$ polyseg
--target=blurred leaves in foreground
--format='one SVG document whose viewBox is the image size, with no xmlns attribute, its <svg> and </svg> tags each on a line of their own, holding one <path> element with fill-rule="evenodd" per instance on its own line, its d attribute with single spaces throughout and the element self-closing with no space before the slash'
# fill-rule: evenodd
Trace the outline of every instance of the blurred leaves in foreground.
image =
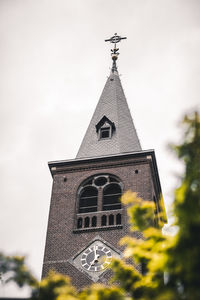
<svg viewBox="0 0 200 300">
<path fill-rule="evenodd" d="M 0 253 L 0 278 L 1 280 L 5 278 L 5 283 L 7 283 L 13 281 L 20 287 L 27 285 L 34 287 L 37 283 L 37 281 L 33 276 L 26 266 L 24 260 L 25 262 L 25 257 L 13 256 L 6 256 L 2 253 Z"/>
<path fill-rule="evenodd" d="M 154 204 L 149 201 L 145 201 L 137 196 L 137 194 L 129 191 L 123 195 L 122 202 L 128 206 L 128 213 L 130 217 L 131 230 L 138 230 L 142 232 L 140 239 L 129 237 L 124 237 L 120 242 L 125 248 L 123 261 L 118 259 L 112 262 L 112 267 L 114 274 L 112 285 L 117 281 L 117 285 L 103 286 L 105 285 L 94 284 L 87 288 L 79 292 L 72 286 L 68 277 L 52 272 L 38 284 L 24 265 L 24 258 L 0 256 L 0 262 L 1 274 L 10 273 L 8 280 L 13 280 L 20 286 L 27 284 L 33 287 L 32 292 L 32 299 L 45 300 L 72 300 L 77 299 L 86 300 L 98 300 L 102 299 L 109 300 L 125 299 L 154 300 L 196 300 L 200 299 L 200 118 L 199 113 L 195 112 L 185 117 L 182 123 L 184 136 L 181 144 L 173 147 L 179 159 L 183 161 L 185 165 L 185 170 L 182 176 L 181 184 L 174 194 L 174 207 L 175 225 L 179 228 L 178 233 L 174 236 L 167 236 L 162 234 L 161 229 L 153 227 Z M 132 265 L 136 264 L 142 266 L 143 275 Z M 162 220 L 163 216 L 158 214 L 158 219 Z M 131 259 L 135 264 L 130 264 Z"/>
</svg>

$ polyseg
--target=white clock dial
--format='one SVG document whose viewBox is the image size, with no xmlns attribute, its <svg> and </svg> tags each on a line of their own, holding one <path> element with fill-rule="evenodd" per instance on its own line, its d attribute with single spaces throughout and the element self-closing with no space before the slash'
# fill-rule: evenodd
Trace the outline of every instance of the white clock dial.
<svg viewBox="0 0 200 300">
<path fill-rule="evenodd" d="M 99 272 L 103 270 L 108 267 L 112 260 L 112 255 L 111 251 L 108 247 L 101 245 L 94 244 L 86 249 L 83 253 L 81 257 L 81 263 L 82 267 L 88 271 L 97 272 Z"/>
<path fill-rule="evenodd" d="M 82 272 L 92 280 L 92 281 L 97 282 L 102 276 L 103 278 L 103 273 L 109 271 L 109 267 L 111 263 L 114 258 L 120 258 L 122 255 L 119 250 L 117 250 L 114 246 L 110 244 L 99 236 L 96 236 L 85 248 L 81 250 L 72 258 L 68 261 L 74 266 Z"/>
</svg>

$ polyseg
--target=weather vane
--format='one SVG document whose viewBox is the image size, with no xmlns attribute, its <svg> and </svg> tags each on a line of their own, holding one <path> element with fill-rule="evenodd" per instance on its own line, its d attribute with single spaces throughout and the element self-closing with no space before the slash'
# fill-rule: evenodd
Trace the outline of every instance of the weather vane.
<svg viewBox="0 0 200 300">
<path fill-rule="evenodd" d="M 106 39 L 105 42 L 110 42 L 114 44 L 114 48 L 112 49 L 111 50 L 111 55 L 113 62 L 112 70 L 113 72 L 117 70 L 116 61 L 118 59 L 119 51 L 118 53 L 119 48 L 116 47 L 116 44 L 120 42 L 123 39 L 127 39 L 127 37 L 122 37 L 118 35 L 117 34 L 116 32 L 110 39 Z"/>
</svg>

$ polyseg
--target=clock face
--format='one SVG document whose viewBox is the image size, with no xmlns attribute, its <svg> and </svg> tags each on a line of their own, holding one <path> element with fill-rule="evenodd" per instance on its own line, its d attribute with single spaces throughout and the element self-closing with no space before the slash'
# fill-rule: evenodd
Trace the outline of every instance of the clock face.
<svg viewBox="0 0 200 300">
<path fill-rule="evenodd" d="M 81 257 L 81 263 L 82 267 L 88 271 L 94 272 L 98 272 L 103 270 L 108 267 L 112 260 L 112 254 L 110 249 L 104 245 L 94 244 L 86 249 L 83 253 Z"/>
<path fill-rule="evenodd" d="M 76 268 L 82 272 L 95 282 L 96 282 L 100 279 L 104 272 L 106 272 L 109 266 L 114 258 L 120 258 L 122 254 L 114 247 L 99 236 L 96 236 L 85 248 L 81 250 L 73 257 L 68 261 L 73 264 Z"/>
</svg>

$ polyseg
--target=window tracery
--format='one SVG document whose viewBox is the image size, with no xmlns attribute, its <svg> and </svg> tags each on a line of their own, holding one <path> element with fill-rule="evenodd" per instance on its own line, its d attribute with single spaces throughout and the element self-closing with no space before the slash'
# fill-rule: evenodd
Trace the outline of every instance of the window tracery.
<svg viewBox="0 0 200 300">
<path fill-rule="evenodd" d="M 85 228 L 106 227 L 120 225 L 122 224 L 122 213 L 121 211 L 122 207 L 120 199 L 122 194 L 122 183 L 116 176 L 108 174 L 98 174 L 91 177 L 82 183 L 78 190 L 77 213 L 77 217 L 76 228 L 79 229 Z"/>
</svg>

